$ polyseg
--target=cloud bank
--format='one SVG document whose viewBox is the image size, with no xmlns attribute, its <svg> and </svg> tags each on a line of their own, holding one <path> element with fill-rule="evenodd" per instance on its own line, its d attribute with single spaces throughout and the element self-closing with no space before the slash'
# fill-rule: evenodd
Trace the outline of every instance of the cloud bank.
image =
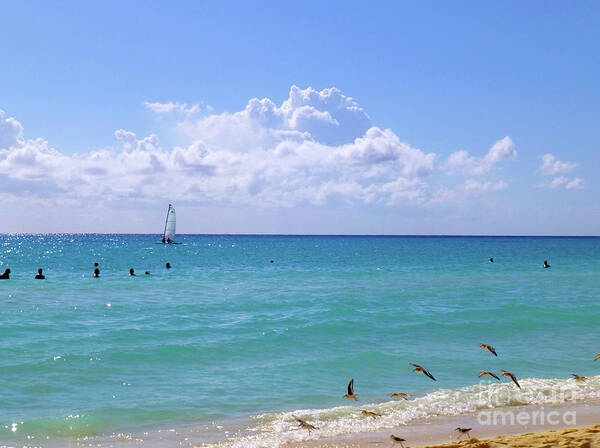
<svg viewBox="0 0 600 448">
<path fill-rule="evenodd" d="M 290 207 L 300 204 L 321 205 L 334 202 L 391 206 L 399 204 L 427 205 L 442 201 L 459 201 L 474 195 L 491 194 L 508 186 L 508 180 L 500 178 L 499 166 L 518 157 L 514 143 L 508 136 L 496 141 L 484 155 L 478 157 L 460 149 L 446 157 L 414 147 L 403 141 L 391 130 L 377 127 L 356 101 L 335 88 L 319 90 L 292 86 L 287 99 L 278 105 L 268 98 L 251 98 L 244 109 L 233 113 L 207 114 L 200 106 L 181 103 L 144 103 L 144 107 L 158 114 L 174 113 L 182 117 L 174 127 L 186 144 L 164 149 L 157 135 L 138 137 L 135 133 L 122 129 L 115 131 L 116 147 L 71 154 L 61 153 L 42 138 L 26 139 L 22 123 L 0 111 L 0 187 L 14 196 L 31 199 L 48 198 L 74 202 L 83 200 L 186 201 L 200 204 L 225 203 L 267 207 Z M 566 170 L 562 162 L 550 160 L 548 171 Z M 566 188 L 580 188 L 581 179 L 573 179 L 566 184 Z"/>
</svg>

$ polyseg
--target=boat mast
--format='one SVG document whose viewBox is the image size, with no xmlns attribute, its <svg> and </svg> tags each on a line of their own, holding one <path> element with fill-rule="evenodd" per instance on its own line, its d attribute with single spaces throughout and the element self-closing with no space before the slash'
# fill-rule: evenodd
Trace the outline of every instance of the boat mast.
<svg viewBox="0 0 600 448">
<path fill-rule="evenodd" d="M 166 229 L 168 221 L 169 213 L 172 206 L 172 204 L 169 204 L 169 205 L 165 221 L 165 224 L 163 234 L 163 238 L 166 238 Z"/>
</svg>

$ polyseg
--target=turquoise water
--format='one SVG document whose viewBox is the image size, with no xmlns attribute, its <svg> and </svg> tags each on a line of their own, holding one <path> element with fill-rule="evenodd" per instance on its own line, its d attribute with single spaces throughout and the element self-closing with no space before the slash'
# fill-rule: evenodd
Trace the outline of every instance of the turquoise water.
<svg viewBox="0 0 600 448">
<path fill-rule="evenodd" d="M 600 309 L 600 238 L 479 237 L 181 236 L 182 245 L 156 245 L 156 235 L 46 235 L 1 237 L 0 270 L 11 267 L 11 280 L 0 282 L 0 442 L 18 445 L 32 437 L 46 442 L 171 427 L 195 427 L 197 441 L 218 441 L 221 437 L 214 429 L 203 434 L 198 427 L 269 413 L 249 425 L 270 424 L 291 410 L 329 410 L 354 404 L 342 398 L 349 379 L 354 378 L 360 406 L 369 403 L 386 406 L 391 392 L 408 392 L 417 397 L 432 397 L 441 390 L 456 390 L 479 383 L 478 371 L 505 369 L 524 379 L 556 378 L 565 380 L 572 373 L 594 377 L 600 370 L 600 361 L 591 361 L 600 350 L 598 320 Z M 438 382 L 413 373 L 409 362 L 417 362 L 433 372 Z M 496 347 L 498 359 L 476 347 L 481 341 Z M 44 268 L 46 281 L 32 280 L 38 267 Z M 92 278 L 93 262 L 100 262 L 101 278 Z M 137 277 L 128 277 L 129 267 L 136 268 Z M 553 268 L 541 268 L 546 258 Z M 164 266 L 167 261 L 174 267 L 168 272 Z"/>
</svg>

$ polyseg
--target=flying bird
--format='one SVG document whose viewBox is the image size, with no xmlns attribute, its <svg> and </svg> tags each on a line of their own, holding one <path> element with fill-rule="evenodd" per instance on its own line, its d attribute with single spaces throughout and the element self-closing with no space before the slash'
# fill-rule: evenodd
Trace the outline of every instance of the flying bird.
<svg viewBox="0 0 600 448">
<path fill-rule="evenodd" d="M 318 430 L 319 428 L 294 415 L 292 415 L 295 420 L 299 423 L 299 427 L 300 427 L 309 431 L 310 434 L 312 430 Z"/>
<path fill-rule="evenodd" d="M 478 344 L 478 346 L 482 348 L 484 350 L 490 351 L 493 355 L 498 356 L 494 348 L 489 345 L 485 344 Z"/>
<path fill-rule="evenodd" d="M 403 442 L 407 441 L 401 437 L 395 436 L 393 434 L 389 436 L 392 441 L 393 446 L 394 445 L 398 443 L 403 448 L 404 448 Z"/>
<path fill-rule="evenodd" d="M 357 397 L 354 392 L 354 379 L 351 379 L 351 380 L 348 385 L 347 392 L 348 393 L 344 394 L 344 398 L 348 398 L 346 399 L 357 401 Z"/>
<path fill-rule="evenodd" d="M 462 435 L 464 435 L 469 438 L 470 438 L 470 434 L 469 433 L 472 428 L 466 428 L 458 427 L 457 426 L 456 431 L 459 432 L 459 436 L 458 438 L 462 437 Z"/>
<path fill-rule="evenodd" d="M 579 376 L 576 374 L 572 374 L 572 377 L 573 375 L 575 381 L 582 382 L 588 379 L 586 378 L 588 377 Z"/>
<path fill-rule="evenodd" d="M 597 360 L 600 359 L 600 354 L 598 354 L 594 359 L 595 362 Z"/>
<path fill-rule="evenodd" d="M 427 370 L 418 364 L 410 363 L 411 365 L 415 367 L 414 371 L 418 374 L 424 374 L 434 381 L 436 381 L 435 377 Z"/>
<path fill-rule="evenodd" d="M 391 393 L 390 396 L 397 399 L 401 399 L 408 400 L 408 399 L 411 395 L 412 394 L 402 393 Z"/>
<path fill-rule="evenodd" d="M 483 371 L 479 373 L 478 377 L 486 376 L 495 378 L 496 379 L 499 381 L 500 381 L 500 378 L 498 376 L 491 372 L 487 371 Z"/>
<path fill-rule="evenodd" d="M 515 376 L 511 373 L 504 370 L 499 370 L 499 372 L 502 372 L 503 376 L 504 376 L 511 379 L 517 386 L 520 390 L 521 388 Z"/>
<path fill-rule="evenodd" d="M 381 415 L 377 413 L 365 410 L 361 410 L 362 415 L 367 416 L 365 417 L 369 417 L 376 418 L 381 416 Z"/>
</svg>

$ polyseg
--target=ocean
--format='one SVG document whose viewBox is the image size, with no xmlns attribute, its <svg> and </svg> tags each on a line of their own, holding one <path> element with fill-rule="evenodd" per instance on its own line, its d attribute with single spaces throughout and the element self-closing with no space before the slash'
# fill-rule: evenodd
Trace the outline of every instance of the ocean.
<svg viewBox="0 0 600 448">
<path fill-rule="evenodd" d="M 285 442 L 410 424 L 411 420 L 473 412 L 482 408 L 556 402 L 556 391 L 577 393 L 578 401 L 598 399 L 600 390 L 600 361 L 592 361 L 600 351 L 600 237 L 458 237 L 181 235 L 179 245 L 156 244 L 157 235 L 1 235 L 0 271 L 11 268 L 11 280 L 0 280 L 0 446 L 179 446 L 276 447 Z M 520 392 L 509 379 L 477 378 L 481 370 L 514 372 L 523 388 Z M 316 432 L 298 431 L 292 413 L 320 427 Z M 438 381 L 413 373 L 411 363 L 418 363 L 430 371 Z M 342 398 L 352 377 L 359 402 Z M 367 419 L 359 413 L 362 408 L 382 413 L 379 419 Z M 411 393 L 411 400 L 392 401 L 391 392 Z M 494 346 L 499 357 L 477 347 L 480 342 Z M 572 372 L 590 379 L 580 384 L 569 378 Z M 46 280 L 33 280 L 39 267 L 43 268 Z M 94 261 L 100 263 L 100 278 L 93 278 Z M 546 259 L 552 268 L 541 268 Z"/>
</svg>

